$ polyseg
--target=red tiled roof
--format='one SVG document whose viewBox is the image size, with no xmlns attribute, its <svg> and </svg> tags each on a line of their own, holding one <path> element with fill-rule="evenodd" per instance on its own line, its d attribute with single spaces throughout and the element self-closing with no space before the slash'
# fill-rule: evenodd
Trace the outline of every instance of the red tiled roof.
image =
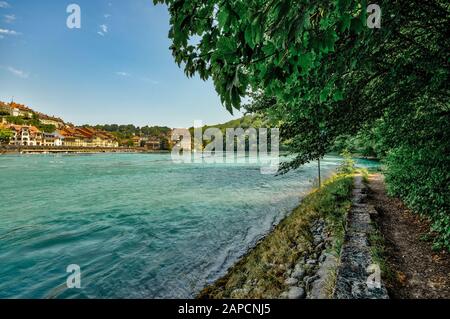
<svg viewBox="0 0 450 319">
<path fill-rule="evenodd" d="M 24 111 L 31 112 L 35 112 L 30 108 L 29 108 L 24 105 L 13 102 L 12 101 L 9 105 L 10 107 L 18 109 Z"/>
<path fill-rule="evenodd" d="M 63 123 L 65 122 L 60 118 L 56 118 L 58 117 L 51 116 L 38 112 L 35 113 L 38 115 L 39 119 L 48 120 L 50 120 Z"/>
</svg>

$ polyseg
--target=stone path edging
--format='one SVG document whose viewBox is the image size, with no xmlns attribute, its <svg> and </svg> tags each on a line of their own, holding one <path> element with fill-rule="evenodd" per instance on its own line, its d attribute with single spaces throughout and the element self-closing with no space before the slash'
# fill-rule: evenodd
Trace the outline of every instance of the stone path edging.
<svg viewBox="0 0 450 319">
<path fill-rule="evenodd" d="M 388 299 L 389 297 L 385 286 L 381 280 L 379 266 L 375 264 L 372 258 L 369 237 L 374 230 L 371 221 L 371 216 L 374 212 L 374 208 L 366 203 L 367 193 L 367 188 L 362 181 L 362 177 L 358 174 L 355 178 L 353 194 L 352 206 L 347 218 L 347 229 L 340 257 L 340 264 L 338 268 L 336 284 L 334 295 L 334 299 Z"/>
</svg>

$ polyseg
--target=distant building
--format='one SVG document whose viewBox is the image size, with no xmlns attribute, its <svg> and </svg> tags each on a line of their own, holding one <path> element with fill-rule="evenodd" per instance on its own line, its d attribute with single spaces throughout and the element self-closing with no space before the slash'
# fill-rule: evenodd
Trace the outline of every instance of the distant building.
<svg viewBox="0 0 450 319">
<path fill-rule="evenodd" d="M 72 124 L 66 123 L 61 119 L 56 117 L 37 112 L 23 105 L 14 102 L 6 103 L 0 101 L 0 124 L 8 128 L 13 132 L 13 136 L 10 140 L 10 145 L 27 146 L 41 146 L 56 147 L 60 146 L 79 147 L 91 147 L 114 148 L 120 147 L 118 140 L 111 132 L 101 131 L 91 127 L 76 127 Z M 57 130 L 52 133 L 41 132 L 38 128 L 30 124 L 37 125 L 43 129 L 49 129 L 41 127 L 41 125 L 53 125 Z M 133 138 L 133 142 L 137 146 L 141 147 L 145 145 L 146 140 L 137 136 Z M 22 117 L 24 120 L 9 119 L 7 116 Z M 10 122 L 23 123 L 27 123 L 27 125 L 15 125 Z M 156 143 L 151 147 L 157 148 Z M 35 123 L 38 119 L 40 124 Z"/>
<path fill-rule="evenodd" d="M 13 132 L 13 136 L 10 140 L 10 145 L 25 146 L 42 146 L 42 134 L 36 127 L 32 126 L 13 125 L 9 125 L 8 128 Z"/>
<path fill-rule="evenodd" d="M 141 147 L 141 143 L 143 140 L 141 137 L 137 136 L 133 136 L 131 139 L 131 140 L 133 144 L 133 146 L 137 147 Z"/>
<path fill-rule="evenodd" d="M 40 123 L 44 124 L 45 125 L 52 125 L 56 127 L 57 128 L 62 128 L 66 125 L 65 124 L 63 120 L 59 118 L 53 117 L 40 113 L 36 113 L 39 119 Z"/>
<path fill-rule="evenodd" d="M 161 140 L 157 138 L 149 138 L 145 143 L 145 145 L 146 149 L 155 151 L 157 150 L 161 150 Z"/>
<path fill-rule="evenodd" d="M 64 142 L 64 136 L 63 136 L 57 132 L 53 132 L 55 133 L 42 133 L 42 146 L 58 147 L 63 146 Z"/>
<path fill-rule="evenodd" d="M 64 138 L 63 145 L 73 147 L 97 147 L 114 148 L 119 146 L 116 138 L 111 134 L 107 132 L 99 131 L 93 128 L 80 127 L 66 127 L 57 131 Z"/>
<path fill-rule="evenodd" d="M 5 110 L 8 110 L 10 115 L 18 117 L 32 118 L 33 114 L 34 113 L 32 109 L 29 108 L 24 105 L 19 104 L 12 102 L 6 106 Z"/>
</svg>

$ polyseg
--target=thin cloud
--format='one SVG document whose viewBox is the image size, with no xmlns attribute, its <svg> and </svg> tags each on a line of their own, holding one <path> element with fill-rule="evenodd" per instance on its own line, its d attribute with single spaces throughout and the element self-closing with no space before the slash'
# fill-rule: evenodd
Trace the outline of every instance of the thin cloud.
<svg viewBox="0 0 450 319">
<path fill-rule="evenodd" d="M 1 29 L 0 27 L 0 35 L 11 35 L 15 36 L 16 35 L 20 35 L 20 33 L 13 30 L 5 29 Z"/>
<path fill-rule="evenodd" d="M 13 14 L 7 14 L 9 15 L 4 15 L 4 21 L 7 23 L 12 23 L 16 20 L 16 16 Z"/>
<path fill-rule="evenodd" d="M 10 66 L 6 68 L 9 72 L 18 77 L 25 79 L 29 78 L 29 73 L 26 72 L 18 69 L 16 69 L 13 67 Z"/>
<path fill-rule="evenodd" d="M 159 81 L 154 80 L 147 77 L 142 77 L 141 80 L 145 82 L 148 82 L 154 85 L 160 84 L 159 83 Z"/>
<path fill-rule="evenodd" d="M 116 75 L 124 77 L 129 77 L 132 75 L 130 74 L 129 73 L 120 71 L 121 72 L 116 72 Z"/>
<path fill-rule="evenodd" d="M 103 24 L 99 26 L 100 30 L 101 31 L 96 32 L 100 35 L 103 36 L 107 33 L 108 33 L 108 26 L 104 24 Z"/>
<path fill-rule="evenodd" d="M 111 17 L 111 14 L 104 14 L 104 18 L 107 19 Z"/>
<path fill-rule="evenodd" d="M 0 8 L 9 8 L 11 7 L 9 3 L 5 1 L 0 1 Z"/>
</svg>

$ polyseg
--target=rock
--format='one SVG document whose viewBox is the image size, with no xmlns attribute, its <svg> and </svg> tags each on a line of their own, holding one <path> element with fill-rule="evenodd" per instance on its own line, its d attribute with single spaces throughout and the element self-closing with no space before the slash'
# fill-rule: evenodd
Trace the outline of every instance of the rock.
<svg viewBox="0 0 450 319">
<path fill-rule="evenodd" d="M 298 279 L 291 277 L 289 279 L 288 277 L 285 281 L 285 284 L 289 286 L 293 286 L 297 284 L 298 283 Z"/>
<path fill-rule="evenodd" d="M 288 297 L 288 292 L 283 292 L 280 296 L 279 298 L 282 299 L 287 299 Z"/>
<path fill-rule="evenodd" d="M 303 288 L 297 287 L 293 287 L 289 290 L 288 295 L 288 299 L 303 299 L 305 296 L 305 291 Z"/>
<path fill-rule="evenodd" d="M 318 279 L 311 283 L 311 287 L 310 292 L 308 297 L 311 299 L 327 299 L 331 298 L 330 293 L 327 289 L 327 282 L 334 271 L 337 265 L 337 258 L 330 254 L 325 253 L 320 257 L 323 258 L 324 256 L 324 261 L 319 269 L 316 274 Z"/>
<path fill-rule="evenodd" d="M 315 251 L 318 252 L 322 251 L 325 245 L 325 244 L 326 243 L 322 242 L 320 243 L 315 247 Z"/>
<path fill-rule="evenodd" d="M 305 275 L 305 271 L 304 269 L 299 267 L 297 270 L 297 267 L 296 267 L 291 275 L 291 277 L 298 279 L 296 280 L 301 280 L 303 279 Z"/>
<path fill-rule="evenodd" d="M 319 276 L 318 275 L 314 275 L 314 276 L 307 277 L 304 279 L 305 285 L 306 288 L 309 289 L 312 283 L 318 279 L 319 279 Z"/>
<path fill-rule="evenodd" d="M 314 235 L 313 237 L 313 241 L 314 245 L 317 245 L 321 243 L 322 241 L 323 243 L 323 237 L 320 235 Z"/>
<path fill-rule="evenodd" d="M 304 263 L 303 259 L 302 261 L 301 261 L 295 265 L 294 270 L 294 271 L 298 270 L 303 269 Z"/>
<path fill-rule="evenodd" d="M 317 262 L 317 260 L 313 259 L 308 259 L 306 262 L 307 265 L 311 265 L 311 266 L 316 264 Z"/>
</svg>

